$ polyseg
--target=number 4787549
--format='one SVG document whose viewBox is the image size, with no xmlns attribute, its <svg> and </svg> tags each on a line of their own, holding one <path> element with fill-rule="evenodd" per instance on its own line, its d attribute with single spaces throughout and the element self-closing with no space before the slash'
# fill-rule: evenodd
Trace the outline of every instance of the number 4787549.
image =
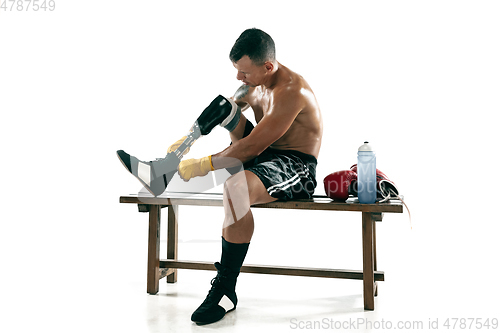
<svg viewBox="0 0 500 333">
<path fill-rule="evenodd" d="M 0 10 L 7 11 L 54 11 L 56 6 L 55 0 L 1 0 Z"/>
</svg>

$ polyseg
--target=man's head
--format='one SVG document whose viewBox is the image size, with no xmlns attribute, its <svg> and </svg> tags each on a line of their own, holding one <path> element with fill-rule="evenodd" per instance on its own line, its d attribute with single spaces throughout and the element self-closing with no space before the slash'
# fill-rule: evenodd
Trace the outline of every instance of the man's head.
<svg viewBox="0 0 500 333">
<path fill-rule="evenodd" d="M 249 86 L 256 86 L 262 84 L 262 80 L 269 74 L 273 73 L 277 68 L 275 49 L 275 45 L 273 39 L 265 32 L 256 28 L 252 28 L 244 31 L 236 41 L 230 53 L 230 59 L 235 67 L 238 71 L 237 79 L 242 81 Z"/>
</svg>

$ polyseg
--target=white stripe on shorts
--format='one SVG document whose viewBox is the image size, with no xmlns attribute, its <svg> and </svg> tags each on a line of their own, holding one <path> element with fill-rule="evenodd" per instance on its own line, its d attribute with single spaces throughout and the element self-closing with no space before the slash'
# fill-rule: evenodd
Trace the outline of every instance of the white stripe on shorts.
<svg viewBox="0 0 500 333">
<path fill-rule="evenodd" d="M 289 179 L 279 184 L 274 185 L 268 188 L 267 190 L 270 196 L 271 195 L 277 191 L 282 190 L 282 191 L 287 189 L 291 186 L 293 186 L 299 182 L 300 181 L 300 177 L 298 176 L 304 175 L 305 177 L 309 176 L 309 170 L 306 166 L 306 170 L 304 171 L 297 172 L 296 175 Z"/>
</svg>

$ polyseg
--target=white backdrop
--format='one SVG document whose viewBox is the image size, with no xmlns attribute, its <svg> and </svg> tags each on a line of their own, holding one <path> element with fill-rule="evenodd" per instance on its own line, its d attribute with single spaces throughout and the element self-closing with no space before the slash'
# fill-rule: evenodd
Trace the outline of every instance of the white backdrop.
<svg viewBox="0 0 500 333">
<path fill-rule="evenodd" d="M 69 1 L 57 0 L 54 12 L 0 10 L 0 80 L 2 201 L 0 242 L 2 302 L 13 311 L 7 316 L 14 324 L 23 322 L 21 311 L 32 311 L 38 323 L 51 323 L 50 314 L 59 311 L 76 320 L 78 311 L 106 289 L 116 290 L 116 283 L 127 286 L 126 276 L 116 281 L 118 265 L 128 274 L 145 265 L 146 215 L 137 215 L 135 207 L 118 204 L 118 196 L 139 191 L 140 185 L 120 164 L 114 152 L 120 148 L 146 161 L 164 155 L 168 146 L 186 133 L 199 114 L 218 93 L 229 96 L 240 86 L 228 55 L 235 40 L 245 28 L 256 27 L 268 32 L 276 42 L 278 61 L 304 76 L 315 92 L 323 113 L 325 130 L 318 168 L 318 194 L 323 194 L 322 179 L 331 172 L 348 168 L 355 162 L 357 148 L 367 139 L 376 147 L 378 167 L 397 183 L 412 212 L 413 226 L 410 230 L 407 215 L 387 216 L 379 236 L 388 271 L 399 272 L 406 282 L 437 301 L 419 308 L 446 309 L 459 303 L 464 316 L 487 316 L 498 312 L 499 289 L 492 286 L 497 269 L 499 221 L 495 206 L 498 192 L 497 137 L 500 80 L 500 5 L 495 1 L 251 1 Z M 216 129 L 211 135 L 198 141 L 188 156 L 200 157 L 220 151 L 230 142 L 224 129 Z M 336 237 L 344 232 L 341 225 L 327 225 L 319 232 L 310 227 L 311 237 Z M 217 239 L 220 230 L 199 225 L 193 232 Z M 258 260 L 263 252 L 256 245 L 248 260 Z M 47 310 L 45 301 L 51 299 L 59 305 Z M 255 243 L 269 241 L 261 234 Z M 81 294 L 84 300 L 75 303 L 74 296 Z M 261 219 L 274 219 L 273 215 L 262 215 Z"/>
</svg>

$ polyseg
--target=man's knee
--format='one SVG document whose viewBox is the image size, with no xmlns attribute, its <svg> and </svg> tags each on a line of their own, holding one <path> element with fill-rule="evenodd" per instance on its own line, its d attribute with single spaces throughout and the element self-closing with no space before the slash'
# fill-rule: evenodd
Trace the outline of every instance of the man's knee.
<svg viewBox="0 0 500 333">
<path fill-rule="evenodd" d="M 244 196 L 248 197 L 249 195 L 248 185 L 247 183 L 245 171 L 244 170 L 230 176 L 225 182 L 224 185 L 224 190 L 223 195 L 227 198 L 231 200 L 238 200 L 239 197 Z"/>
<path fill-rule="evenodd" d="M 234 215 L 237 220 L 233 222 L 235 222 L 245 216 L 250 208 L 249 191 L 247 182 L 244 170 L 228 178 L 224 184 L 223 196 L 224 204 L 225 208 L 230 215 Z"/>
</svg>

